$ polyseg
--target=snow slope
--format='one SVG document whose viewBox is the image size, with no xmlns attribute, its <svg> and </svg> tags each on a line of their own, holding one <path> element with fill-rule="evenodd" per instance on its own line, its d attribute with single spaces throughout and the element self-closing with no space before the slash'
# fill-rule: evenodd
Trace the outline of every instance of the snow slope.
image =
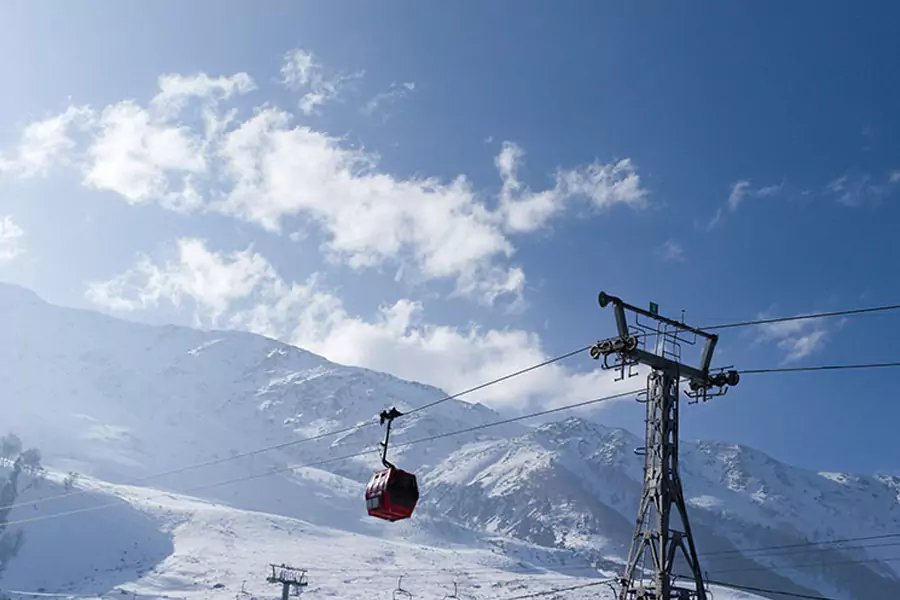
<svg viewBox="0 0 900 600">
<path fill-rule="evenodd" d="M 209 514 L 230 515 L 237 541 L 226 547 L 223 562 L 229 553 L 265 545 L 249 522 L 298 520 L 337 541 L 324 564 L 360 564 L 355 545 L 377 558 L 380 543 L 391 543 L 390 568 L 412 568 L 406 554 L 423 553 L 422 562 L 451 560 L 438 551 L 454 547 L 473 570 L 487 563 L 464 552 L 489 552 L 496 559 L 617 569 L 629 543 L 640 489 L 641 461 L 631 452 L 640 443 L 632 434 L 573 417 L 534 428 L 511 424 L 401 449 L 391 455 L 402 465 L 419 473 L 423 496 L 416 520 L 391 526 L 363 516 L 362 489 L 377 462 L 376 454 L 319 466 L 285 470 L 285 466 L 316 462 L 375 448 L 382 433 L 373 418 L 382 409 L 396 404 L 401 410 L 442 399 L 444 392 L 377 372 L 337 365 L 311 353 L 248 333 L 199 331 L 171 326 L 153 328 L 86 311 L 50 306 L 25 289 L 0 284 L 0 313 L 7 325 L 0 330 L 0 395 L 4 398 L 2 427 L 14 431 L 60 471 L 75 470 L 94 477 L 92 498 L 113 492 L 126 495 L 135 508 L 129 521 L 116 528 L 122 540 L 108 546 L 118 561 L 120 546 L 141 539 L 148 514 L 159 523 L 145 550 L 147 564 L 168 564 L 180 549 L 202 542 Z M 740 552 L 739 549 L 900 532 L 900 479 L 802 471 L 751 449 L 713 442 L 682 443 L 682 473 L 703 563 L 712 578 L 840 598 L 900 598 L 899 550 L 832 546 L 812 552 L 809 546 L 786 553 Z M 410 440 L 487 423 L 502 417 L 484 406 L 453 400 L 397 421 L 394 441 Z M 31 578 L 41 539 L 84 540 L 79 531 L 55 530 L 51 523 L 92 530 L 105 510 L 25 525 L 28 542 L 17 564 L 0 580 L 0 587 L 12 588 L 8 578 Z M 249 456 L 167 476 L 143 479 L 163 471 L 282 443 L 279 450 Z M 178 525 L 148 504 L 177 497 L 156 490 L 190 493 L 228 506 L 212 505 L 199 500 L 179 499 Z M 145 579 L 135 571 L 77 590 L 86 594 Z M 70 509 L 73 498 L 34 505 L 31 515 Z M 368 425 L 352 432 L 299 444 L 303 438 L 360 424 Z M 186 567 L 164 567 L 165 576 L 179 583 L 165 589 L 190 591 L 173 573 Z M 258 578 L 259 565 L 234 568 L 235 577 Z M 277 474 L 215 487 L 204 486 L 278 470 Z M 92 562 L 71 562 L 73 574 L 92 572 Z M 193 557 L 204 563 L 217 553 L 210 548 Z M 47 581 L 11 579 L 54 589 Z M 147 488 L 126 488 L 113 485 L 136 481 Z M 283 540 L 297 557 L 314 559 Z"/>
<path fill-rule="evenodd" d="M 417 535 L 361 535 L 272 514 L 246 511 L 181 495 L 144 488 L 87 481 L 84 494 L 70 508 L 109 503 L 110 496 L 124 500 L 116 508 L 77 515 L 68 520 L 46 521 L 30 530 L 29 548 L 3 580 L 6 593 L 15 598 L 42 597 L 25 591 L 84 597 L 126 597 L 230 599 L 244 589 L 249 597 L 276 597 L 281 589 L 265 582 L 268 563 L 301 565 L 309 569 L 309 585 L 303 594 L 323 598 L 365 599 L 388 596 L 402 575 L 402 587 L 422 599 L 441 599 L 452 592 L 455 581 L 460 598 L 505 598 L 602 581 L 606 575 L 573 561 L 575 568 L 566 564 L 567 553 L 538 548 L 513 540 L 497 538 L 444 525 L 443 545 L 431 546 L 411 539 Z M 613 598 L 610 588 L 602 584 L 568 592 L 570 598 Z M 79 541 L 77 547 L 58 545 L 51 534 L 56 524 L 66 522 L 69 528 L 55 536 Z M 716 598 L 745 599 L 753 596 L 714 588 Z M 508 547 L 518 558 L 497 552 L 498 545 Z M 49 566 L 43 569 L 29 568 L 36 563 Z M 557 563 L 555 567 L 541 567 L 541 563 Z M 58 488 L 50 488 L 46 493 L 60 493 Z"/>
</svg>

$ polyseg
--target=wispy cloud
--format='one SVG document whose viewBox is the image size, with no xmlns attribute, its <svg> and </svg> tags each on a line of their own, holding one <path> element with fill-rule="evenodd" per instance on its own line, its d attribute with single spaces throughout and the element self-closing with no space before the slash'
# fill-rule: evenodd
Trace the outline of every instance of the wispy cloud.
<svg viewBox="0 0 900 600">
<path fill-rule="evenodd" d="M 832 199 L 847 207 L 858 207 L 877 202 L 895 193 L 900 185 L 900 169 L 896 169 L 881 177 L 875 177 L 868 173 L 846 174 L 836 178 L 823 185 L 816 186 L 811 189 L 805 189 L 796 194 L 794 198 L 806 201 L 814 199 Z M 708 231 L 717 227 L 727 215 L 735 212 L 750 199 L 774 197 L 786 192 L 784 183 L 754 188 L 749 180 L 740 180 L 733 183 L 728 197 L 725 203 L 717 209 L 712 218 L 708 222 L 706 227 Z"/>
<path fill-rule="evenodd" d="M 847 206 L 857 206 L 861 204 L 869 187 L 870 178 L 867 174 L 851 180 L 847 174 L 830 182 L 826 185 L 826 189 L 838 202 Z"/>
<path fill-rule="evenodd" d="M 784 183 L 757 188 L 753 188 L 749 180 L 740 180 L 732 184 L 730 193 L 724 206 L 717 209 L 714 215 L 707 224 L 707 230 L 712 230 L 720 223 L 727 213 L 733 213 L 737 211 L 739 207 L 749 199 L 756 198 L 763 198 L 775 196 L 783 191 Z"/>
<path fill-rule="evenodd" d="M 747 196 L 750 189 L 750 182 L 746 180 L 742 180 L 733 184 L 732 187 L 731 192 L 727 201 L 727 206 L 730 211 L 735 211 Z"/>
<path fill-rule="evenodd" d="M 893 170 L 884 176 L 876 178 L 867 173 L 852 175 L 846 174 L 827 183 L 824 188 L 824 193 L 843 205 L 849 207 L 858 207 L 882 200 L 895 192 L 900 181 L 900 170 Z"/>
<path fill-rule="evenodd" d="M 772 343 L 783 352 L 782 365 L 798 361 L 819 352 L 824 349 L 830 336 L 830 331 L 822 320 L 810 320 L 788 321 L 763 325 L 758 328 L 757 343 Z M 766 314 L 758 318 L 767 318 Z"/>
<path fill-rule="evenodd" d="M 86 107 L 70 106 L 62 113 L 49 118 L 31 123 L 24 128 L 19 144 L 15 152 L 9 155 L 0 154 L 0 173 L 7 172 L 26 178 L 45 175 L 57 161 L 64 161 L 68 159 L 68 154 L 77 144 L 71 136 L 71 129 L 77 125 L 85 125 L 89 122 L 92 112 Z"/>
<path fill-rule="evenodd" d="M 659 248 L 658 252 L 665 261 L 672 262 L 680 262 L 684 261 L 684 251 L 682 246 L 678 243 L 672 240 L 668 240 Z"/>
<path fill-rule="evenodd" d="M 519 179 L 519 172 L 524 156 L 524 150 L 514 142 L 504 142 L 500 153 L 495 159 L 495 165 L 503 182 L 500 194 L 500 210 L 506 229 L 516 232 L 534 231 L 545 226 L 551 218 L 564 210 L 567 202 L 574 198 L 586 198 L 596 209 L 604 209 L 617 205 L 624 205 L 639 209 L 646 205 L 647 192 L 642 186 L 634 165 L 627 159 L 607 164 L 596 162 L 582 168 L 572 169 L 557 169 L 555 186 L 538 192 L 532 190 Z"/>
<path fill-rule="evenodd" d="M 211 77 L 203 73 L 190 76 L 175 74 L 161 76 L 158 81 L 159 91 L 151 102 L 155 109 L 167 115 L 176 114 L 182 110 L 190 99 L 201 99 L 205 101 L 213 101 L 226 100 L 236 95 L 245 94 L 257 89 L 255 82 L 247 73 L 241 72 L 228 77 Z"/>
<path fill-rule="evenodd" d="M 298 102 L 298 107 L 303 114 L 308 115 L 316 113 L 319 107 L 338 97 L 347 84 L 364 76 L 364 70 L 351 73 L 338 72 L 329 74 L 316 59 L 313 53 L 302 49 L 295 49 L 285 55 L 281 71 L 283 85 L 294 91 L 305 91 Z"/>
<path fill-rule="evenodd" d="M 390 88 L 386 91 L 377 94 L 372 98 L 362 107 L 361 112 L 370 117 L 380 109 L 384 110 L 388 106 L 396 103 L 411 94 L 415 89 L 415 82 L 407 82 L 398 84 L 397 82 L 391 84 Z M 384 116 L 387 117 L 387 112 Z"/>
<path fill-rule="evenodd" d="M 22 240 L 24 236 L 24 231 L 15 223 L 10 215 L 0 218 L 0 264 L 8 263 L 16 259 L 24 253 L 24 249 L 22 245 Z"/>
</svg>

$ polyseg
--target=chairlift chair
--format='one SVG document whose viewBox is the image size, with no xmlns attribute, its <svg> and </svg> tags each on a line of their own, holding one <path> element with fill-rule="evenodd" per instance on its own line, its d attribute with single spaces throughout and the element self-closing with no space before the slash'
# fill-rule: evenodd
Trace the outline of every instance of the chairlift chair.
<svg viewBox="0 0 900 600">
<path fill-rule="evenodd" d="M 402 588 L 402 574 L 398 580 L 398 584 L 397 588 L 393 591 L 392 596 L 392 600 L 401 600 L 399 599 L 412 600 L 414 596 L 408 591 Z"/>
<path fill-rule="evenodd" d="M 459 600 L 459 598 L 457 594 L 458 590 L 457 586 L 457 582 L 453 581 L 453 586 L 454 590 L 452 594 L 445 595 L 443 599 L 444 600 Z"/>
</svg>

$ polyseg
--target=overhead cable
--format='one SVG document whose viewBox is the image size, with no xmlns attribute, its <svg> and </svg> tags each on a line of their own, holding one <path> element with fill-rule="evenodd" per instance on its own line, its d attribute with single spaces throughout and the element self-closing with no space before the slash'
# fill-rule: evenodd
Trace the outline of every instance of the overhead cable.
<svg viewBox="0 0 900 600">
<path fill-rule="evenodd" d="M 786 322 L 841 316 L 850 316 L 871 313 L 895 310 L 900 309 L 900 304 L 899 304 L 826 312 L 812 313 L 787 317 L 766 318 L 753 320 L 715 325 L 698 328 L 704 330 L 716 330 L 754 326 Z"/>
<path fill-rule="evenodd" d="M 576 403 L 473 426 L 453 431 L 393 444 L 395 448 L 415 445 L 453 436 L 474 432 L 480 430 L 583 407 L 640 393 L 643 390 L 632 390 Z M 309 463 L 273 469 L 264 472 L 191 488 L 178 493 L 186 494 L 283 473 L 303 468 L 317 467 L 326 464 L 357 458 L 379 452 L 379 448 L 373 448 L 350 454 Z M 12 521 L 7 522 L 7 526 L 18 525 L 89 512 L 123 505 L 124 502 L 111 503 Z M 21 504 L 34 504 L 26 502 Z"/>
<path fill-rule="evenodd" d="M 463 391 L 406 411 L 406 415 L 428 409 L 442 403 L 474 392 L 507 380 L 527 373 L 571 357 L 591 349 L 591 344 L 533 365 Z"/>
<path fill-rule="evenodd" d="M 880 368 L 885 368 L 900 367 L 900 361 L 894 362 L 870 363 L 833 365 L 824 365 L 801 367 L 787 367 L 737 370 L 741 375 L 750 374 L 783 373 L 798 372 L 807 372 L 837 370 L 850 370 Z"/>
<path fill-rule="evenodd" d="M 329 431 L 312 436 L 259 448 L 252 450 L 188 465 L 126 481 L 122 485 L 137 485 L 151 480 L 212 466 L 323 439 L 327 437 L 350 433 L 369 426 L 375 425 L 378 421 L 374 419 L 360 424 Z M 519 370 L 409 410 L 406 414 L 422 411 L 447 401 L 464 396 L 579 354 L 589 349 L 588 345 Z M 900 309 L 900 304 L 800 315 L 796 316 L 754 320 L 708 326 L 700 329 L 712 330 L 827 317 L 854 315 Z M 14 508 L 25 505 L 32 505 L 84 494 L 85 490 L 76 490 L 39 499 L 29 502 L 20 502 L 0 508 Z M 745 374 L 776 372 L 784 372 L 785 370 L 758 369 L 740 371 Z M 793 370 L 823 370 L 821 369 L 799 368 Z M 886 364 L 882 366 L 895 366 Z"/>
<path fill-rule="evenodd" d="M 798 548 L 817 545 L 834 544 L 840 544 L 848 542 L 856 542 L 896 538 L 900 538 L 900 533 L 892 533 L 867 536 L 832 539 L 831 540 L 815 541 L 770 546 L 766 546 L 701 553 L 704 556 L 711 556 L 731 554 L 742 554 L 776 550 Z"/>
<path fill-rule="evenodd" d="M 843 561 L 839 561 L 824 563 L 821 562 L 796 565 L 789 564 L 780 566 L 781 569 L 794 569 L 848 565 L 852 565 L 872 563 L 887 562 L 885 563 L 900 561 L 900 556 L 896 557 L 865 559 Z M 736 568 L 730 569 L 716 570 L 717 573 L 730 573 L 773 570 L 772 566 L 762 566 L 758 567 Z"/>
<path fill-rule="evenodd" d="M 811 595 L 793 592 L 787 592 L 764 588 L 749 586 L 727 582 L 707 580 L 707 583 L 739 590 L 762 593 L 767 593 L 790 597 L 812 600 L 839 600 L 835 598 L 817 595 Z"/>
<path fill-rule="evenodd" d="M 308 437 L 267 446 L 248 451 L 180 467 L 130 480 L 125 481 L 121 485 L 137 485 L 151 480 L 217 465 L 228 462 L 323 439 L 329 437 L 354 432 L 366 427 L 378 424 L 378 419 L 372 419 L 363 423 L 325 432 Z M 591 346 L 586 346 L 483 383 L 410 410 L 403 414 L 411 414 L 437 405 L 444 402 L 464 396 L 560 361 L 585 351 Z M 75 490 L 68 492 L 31 501 L 24 501 L 6 506 L 0 506 L 0 508 L 14 508 L 26 505 L 33 505 L 84 494 L 86 490 Z"/>
<path fill-rule="evenodd" d="M 601 585 L 608 585 L 615 581 L 614 579 L 593 582 L 565 587 L 551 589 L 543 591 L 503 598 L 502 600 L 522 600 L 570 591 Z"/>
<path fill-rule="evenodd" d="M 875 544 L 839 546 L 829 547 L 817 547 L 814 545 L 804 548 L 796 548 L 792 550 L 780 551 L 750 552 L 746 554 L 736 554 L 715 556 L 715 554 L 708 554 L 702 555 L 714 560 L 723 560 L 742 559 L 758 557 L 769 558 L 775 558 L 803 554 L 810 554 L 830 551 L 837 552 L 850 552 L 900 546 L 900 541 Z"/>
</svg>

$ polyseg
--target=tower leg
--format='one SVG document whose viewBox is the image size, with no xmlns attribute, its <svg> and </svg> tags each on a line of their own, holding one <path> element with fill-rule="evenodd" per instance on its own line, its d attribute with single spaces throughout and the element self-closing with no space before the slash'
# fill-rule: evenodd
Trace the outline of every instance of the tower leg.
<svg viewBox="0 0 900 600">
<path fill-rule="evenodd" d="M 643 488 L 636 526 L 619 592 L 619 600 L 672 600 L 688 598 L 708 600 L 688 519 L 678 467 L 678 374 L 654 369 L 648 378 L 646 418 L 646 438 Z M 695 585 L 694 589 L 677 588 L 673 583 L 675 560 L 679 550 L 688 571 L 683 575 L 690 575 Z M 673 504 L 681 524 L 680 530 L 671 524 Z M 645 589 L 645 578 L 652 576 L 652 587 Z M 644 573 L 644 565 L 653 569 L 651 573 Z"/>
</svg>

